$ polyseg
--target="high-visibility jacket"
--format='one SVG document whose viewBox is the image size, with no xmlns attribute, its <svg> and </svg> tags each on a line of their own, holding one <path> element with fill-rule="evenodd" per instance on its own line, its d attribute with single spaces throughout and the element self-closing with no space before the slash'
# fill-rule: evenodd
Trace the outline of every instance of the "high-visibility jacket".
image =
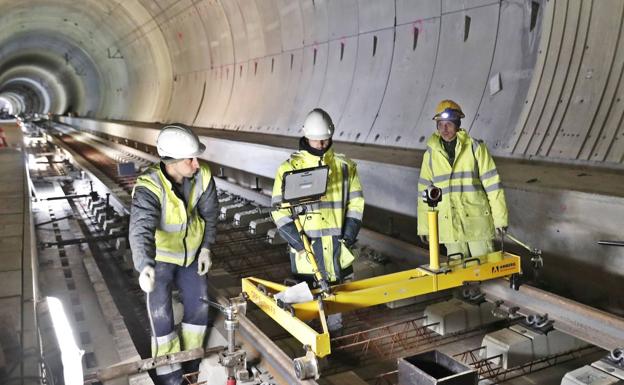
<svg viewBox="0 0 624 385">
<path fill-rule="evenodd" d="M 211 180 L 211 173 L 208 165 L 200 162 L 200 168 L 191 180 L 190 193 L 186 203 L 175 194 L 172 183 L 164 174 L 159 164 L 154 165 L 147 169 L 142 175 L 138 177 L 133 192 L 140 187 L 146 188 L 158 198 L 161 210 L 160 221 L 155 232 L 155 260 L 175 264 L 181 266 L 188 266 L 192 264 L 204 238 L 205 222 L 200 215 L 197 205 L 202 194 L 207 188 Z"/>
<path fill-rule="evenodd" d="M 337 154 L 330 148 L 321 158 L 303 150 L 296 152 L 278 168 L 275 180 L 272 197 L 272 205 L 277 208 L 282 202 L 282 184 L 284 172 L 327 165 L 329 170 L 326 194 L 317 202 L 306 206 L 305 214 L 299 214 L 299 220 L 306 236 L 310 239 L 320 270 L 326 274 L 326 278 L 331 282 L 339 280 L 345 270 L 351 266 L 355 257 L 340 239 L 354 241 L 363 216 L 365 202 L 355 163 L 341 154 Z M 270 213 L 282 235 L 285 228 L 294 228 L 292 215 L 290 209 L 277 209 Z M 313 274 L 312 265 L 306 256 L 300 258 L 292 251 L 291 256 L 291 266 L 294 273 L 305 275 Z M 303 244 L 298 233 L 291 231 L 286 233 L 287 240 L 293 249 L 302 250 Z"/>
<path fill-rule="evenodd" d="M 427 213 L 430 209 L 422 199 L 422 192 L 432 184 L 442 189 L 442 200 L 435 209 L 438 213 L 439 229 L 439 239 L 441 243 L 463 242 L 493 239 L 495 228 L 508 226 L 508 214 L 504 191 L 493 159 L 483 141 L 471 138 L 462 128 L 457 134 L 454 164 L 450 165 L 448 156 L 442 144 L 440 135 L 436 132 L 429 138 L 423 159 L 418 186 L 419 195 L 418 204 L 418 235 L 428 235 Z"/>
</svg>

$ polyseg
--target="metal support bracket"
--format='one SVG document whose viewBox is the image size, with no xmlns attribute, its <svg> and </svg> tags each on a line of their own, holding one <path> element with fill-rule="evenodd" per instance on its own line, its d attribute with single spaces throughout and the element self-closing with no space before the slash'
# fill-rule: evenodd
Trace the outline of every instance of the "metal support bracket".
<svg viewBox="0 0 624 385">
<path fill-rule="evenodd" d="M 39 244 L 40 248 L 47 248 L 55 246 L 62 246 L 93 242 L 105 241 L 120 238 L 127 238 L 128 235 L 127 232 L 119 232 L 108 235 L 105 235 L 89 237 L 86 237 L 67 239 L 54 242 L 42 242 Z"/>
<path fill-rule="evenodd" d="M 75 217 L 72 215 L 68 215 L 63 217 L 53 219 L 48 221 L 40 222 L 36 224 L 35 223 L 35 227 L 40 227 L 40 226 L 56 222 L 66 219 L 72 219 Z"/>
<path fill-rule="evenodd" d="M 158 357 L 145 359 L 128 363 L 123 363 L 100 369 L 97 372 L 88 374 L 84 376 L 84 384 L 88 384 L 107 381 L 120 377 L 148 371 L 164 365 L 169 365 L 189 361 L 196 359 L 201 358 L 222 352 L 226 348 L 223 346 L 218 346 L 207 349 L 199 348 L 173 353 Z"/>
</svg>

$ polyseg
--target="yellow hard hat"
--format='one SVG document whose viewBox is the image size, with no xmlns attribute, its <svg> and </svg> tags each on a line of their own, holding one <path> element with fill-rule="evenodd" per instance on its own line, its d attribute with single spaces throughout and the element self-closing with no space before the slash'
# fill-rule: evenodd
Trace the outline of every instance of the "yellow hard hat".
<svg viewBox="0 0 624 385">
<path fill-rule="evenodd" d="M 450 99 L 446 99 L 441 101 L 436 108 L 436 113 L 433 118 L 433 120 L 458 120 L 464 118 L 465 116 L 461 108 L 457 103 Z"/>
</svg>

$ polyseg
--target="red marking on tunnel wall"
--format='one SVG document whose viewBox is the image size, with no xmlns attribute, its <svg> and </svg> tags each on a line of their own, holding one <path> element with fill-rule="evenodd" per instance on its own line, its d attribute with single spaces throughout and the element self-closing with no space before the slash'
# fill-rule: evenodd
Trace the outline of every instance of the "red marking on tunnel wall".
<svg viewBox="0 0 624 385">
<path fill-rule="evenodd" d="M 424 37 L 424 32 L 425 32 L 423 20 L 422 19 L 418 19 L 412 23 L 413 28 L 418 29 L 419 36 Z"/>
</svg>

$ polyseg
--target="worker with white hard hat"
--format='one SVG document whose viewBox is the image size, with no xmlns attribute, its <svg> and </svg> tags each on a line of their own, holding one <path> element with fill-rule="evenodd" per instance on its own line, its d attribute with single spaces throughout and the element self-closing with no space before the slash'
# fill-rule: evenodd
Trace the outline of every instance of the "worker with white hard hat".
<svg viewBox="0 0 624 385">
<path fill-rule="evenodd" d="M 135 268 L 140 273 L 139 282 L 141 289 L 147 293 L 148 310 L 153 334 L 152 352 L 155 357 L 203 346 L 208 324 L 207 285 L 206 275 L 212 265 L 211 246 L 215 241 L 217 221 L 219 209 L 215 184 L 208 166 L 196 158 L 204 152 L 205 146 L 189 128 L 181 124 L 171 124 L 162 129 L 157 140 L 157 150 L 162 161 L 151 166 L 138 178 L 133 191 L 129 231 L 129 239 Z M 198 372 L 199 359 L 185 364 L 184 368 L 179 364 L 159 366 L 156 371 L 160 383 L 167 385 L 181 385 L 184 373 Z M 184 308 L 180 337 L 175 330 L 171 297 L 173 285 L 178 288 Z"/>
<path fill-rule="evenodd" d="M 317 107 L 307 115 L 303 127 L 303 136 L 299 143 L 299 151 L 294 153 L 279 166 L 275 179 L 272 197 L 272 205 L 277 208 L 271 214 L 280 234 L 289 243 L 292 273 L 298 278 L 312 282 L 314 273 L 310 255 L 307 255 L 301 235 L 297 229 L 290 211 L 279 207 L 282 203 L 282 186 L 284 174 L 290 171 L 316 167 L 325 165 L 329 167 L 326 193 L 319 201 L 305 206 L 305 210 L 300 212 L 299 219 L 303 231 L 310 241 L 319 270 L 324 280 L 330 283 L 338 283 L 352 272 L 354 256 L 351 250 L 355 242 L 362 223 L 365 202 L 355 163 L 344 155 L 335 153 L 332 147 L 332 136 L 334 132 L 334 125 L 328 113 Z M 342 317 L 338 314 L 328 317 L 330 329 L 340 329 Z"/>
</svg>

